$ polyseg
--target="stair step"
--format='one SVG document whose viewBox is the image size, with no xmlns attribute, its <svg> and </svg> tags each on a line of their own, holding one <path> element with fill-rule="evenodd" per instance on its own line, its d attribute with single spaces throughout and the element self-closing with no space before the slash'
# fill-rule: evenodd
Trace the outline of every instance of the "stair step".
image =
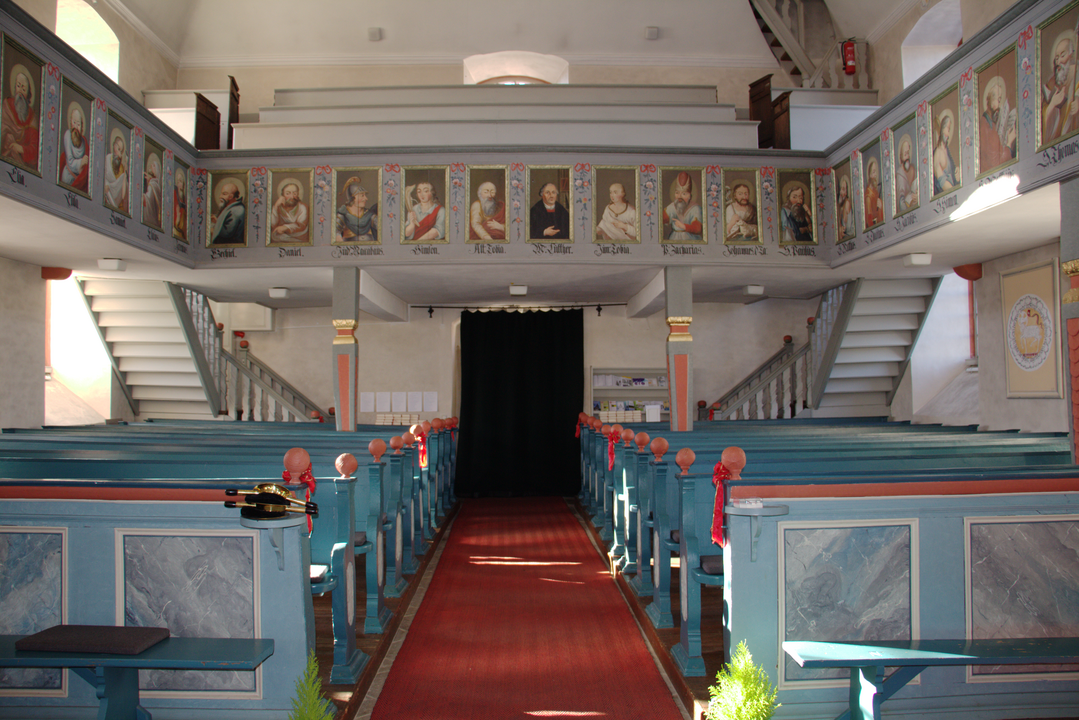
<svg viewBox="0 0 1079 720">
<path fill-rule="evenodd" d="M 127 311 L 128 312 L 107 312 L 98 314 L 98 323 L 100 327 L 116 327 L 120 326 L 131 327 L 162 328 L 178 328 L 180 325 L 175 313 Z"/>
<path fill-rule="evenodd" d="M 139 372 L 166 373 L 188 373 L 193 372 L 194 365 L 191 358 L 189 356 L 182 358 L 142 357 L 124 357 L 118 359 L 119 370 L 126 373 Z"/>
<path fill-rule="evenodd" d="M 857 363 L 896 362 L 903 362 L 906 358 L 906 348 L 900 347 L 870 347 L 868 348 L 854 348 L 842 349 L 837 353 L 836 364 Z"/>
<path fill-rule="evenodd" d="M 859 294 L 859 300 L 867 298 L 882 298 L 920 296 L 928 296 L 932 294 L 933 280 L 929 278 L 905 278 L 901 279 L 879 279 L 875 280 L 863 279 Z"/>
<path fill-rule="evenodd" d="M 885 406 L 886 392 L 866 392 L 864 393 L 843 393 L 835 394 L 825 393 L 822 398 L 820 403 L 820 407 L 855 406 L 865 406 L 870 405 L 881 406 Z"/>
<path fill-rule="evenodd" d="M 207 404 L 205 393 L 201 387 L 192 388 L 149 385 L 151 386 L 131 386 L 132 397 L 139 400 L 158 400 L 169 401 L 200 402 Z"/>
<path fill-rule="evenodd" d="M 201 390 L 202 386 L 199 376 L 194 372 L 190 364 L 186 372 L 152 372 L 140 371 L 127 373 L 125 378 L 128 386 L 156 386 L 189 388 L 193 387 Z"/>
<path fill-rule="evenodd" d="M 915 314 L 896 314 L 894 315 L 866 315 L 858 317 L 852 317 L 847 326 L 847 332 L 879 331 L 892 330 L 903 330 L 916 331 L 919 326 L 919 316 Z"/>
<path fill-rule="evenodd" d="M 893 389 L 894 381 L 892 377 L 832 378 L 826 383 L 824 395 L 837 394 L 889 392 Z"/>
<path fill-rule="evenodd" d="M 105 338 L 107 342 L 143 342 L 186 343 L 183 332 L 178 328 L 173 329 L 165 328 L 124 326 L 111 326 L 105 328 Z"/>
<path fill-rule="evenodd" d="M 926 300 L 922 297 L 897 297 L 893 298 L 870 299 L 866 300 L 860 299 L 856 300 L 851 316 L 879 315 L 914 313 L 924 313 L 926 308 Z"/>
<path fill-rule="evenodd" d="M 203 397 L 202 403 L 177 401 L 145 400 L 139 402 L 139 417 L 160 417 L 187 416 L 201 418 L 217 418 L 215 414 L 210 412 L 209 405 Z"/>
<path fill-rule="evenodd" d="M 186 344 L 144 343 L 128 343 L 115 343 L 112 348 L 113 356 L 119 358 L 131 357 L 154 358 L 186 358 L 191 362 L 191 354 Z"/>
<path fill-rule="evenodd" d="M 855 348 L 888 346 L 909 346 L 912 342 L 912 335 L 910 331 L 897 330 L 893 331 L 853 332 L 848 331 L 844 336 L 840 348 Z"/>
<path fill-rule="evenodd" d="M 845 378 L 878 377 L 895 377 L 899 371 L 899 362 L 879 362 L 875 363 L 868 362 L 864 363 L 858 363 L 836 364 L 833 368 L 830 379 Z"/>
<path fill-rule="evenodd" d="M 822 407 L 805 413 L 805 417 L 820 418 L 870 417 L 882 417 L 886 418 L 890 416 L 890 408 L 887 406 L 865 405 L 867 406 L 848 406 Z"/>
<path fill-rule="evenodd" d="M 99 295 L 91 298 L 91 309 L 95 312 L 126 311 L 135 310 L 147 312 L 162 312 L 175 313 L 174 307 L 170 298 L 164 297 L 122 296 L 107 296 Z"/>
<path fill-rule="evenodd" d="M 107 295 L 111 296 L 169 297 L 165 283 L 158 281 L 119 280 L 95 278 L 86 278 L 83 284 L 84 292 L 89 296 Z"/>
</svg>

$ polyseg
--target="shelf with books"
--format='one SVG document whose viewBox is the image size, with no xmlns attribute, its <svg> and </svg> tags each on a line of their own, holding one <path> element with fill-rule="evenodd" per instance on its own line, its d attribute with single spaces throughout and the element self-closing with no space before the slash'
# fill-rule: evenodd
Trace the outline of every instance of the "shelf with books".
<svg viewBox="0 0 1079 720">
<path fill-rule="evenodd" d="M 669 395 L 667 385 L 667 370 L 663 368 L 619 368 L 593 367 L 591 371 L 590 402 L 593 413 L 599 413 L 602 420 L 605 416 L 616 421 L 621 421 L 614 413 L 626 413 L 625 421 L 639 421 L 639 417 L 647 417 L 649 405 L 659 408 L 658 422 L 669 418 Z M 656 411 L 651 410 L 653 418 Z"/>
</svg>

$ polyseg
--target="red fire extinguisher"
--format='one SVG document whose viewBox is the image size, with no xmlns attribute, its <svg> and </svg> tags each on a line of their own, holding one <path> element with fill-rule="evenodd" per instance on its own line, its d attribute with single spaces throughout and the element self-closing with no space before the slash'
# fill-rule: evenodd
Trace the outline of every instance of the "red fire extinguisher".
<svg viewBox="0 0 1079 720">
<path fill-rule="evenodd" d="M 851 39 L 842 43 L 842 53 L 844 69 L 845 74 L 853 76 L 856 72 L 856 55 L 855 44 Z"/>
</svg>

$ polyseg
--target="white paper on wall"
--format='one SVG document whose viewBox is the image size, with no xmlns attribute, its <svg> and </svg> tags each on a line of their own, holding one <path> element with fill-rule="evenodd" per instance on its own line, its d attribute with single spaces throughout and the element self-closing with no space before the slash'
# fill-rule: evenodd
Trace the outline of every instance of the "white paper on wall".
<svg viewBox="0 0 1079 720">
<path fill-rule="evenodd" d="M 423 392 L 423 411 L 437 413 L 438 411 L 438 392 Z"/>
<path fill-rule="evenodd" d="M 407 412 L 407 392 L 392 392 L 392 412 L 399 413 Z"/>
<path fill-rule="evenodd" d="M 361 392 L 359 400 L 359 412 L 375 412 L 375 393 L 371 392 Z"/>
<path fill-rule="evenodd" d="M 391 392 L 376 392 L 376 412 L 385 413 L 391 412 Z"/>
<path fill-rule="evenodd" d="M 423 402 L 422 397 L 423 393 L 418 391 L 412 391 L 408 393 L 407 401 L 408 405 L 408 412 L 412 413 L 415 412 L 421 412 L 423 409 Z"/>
</svg>

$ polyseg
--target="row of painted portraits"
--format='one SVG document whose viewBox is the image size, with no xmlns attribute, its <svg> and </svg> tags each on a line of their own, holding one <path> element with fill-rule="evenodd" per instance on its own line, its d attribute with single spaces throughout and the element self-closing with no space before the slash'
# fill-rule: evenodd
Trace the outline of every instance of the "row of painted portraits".
<svg viewBox="0 0 1079 720">
<path fill-rule="evenodd" d="M 1011 165 L 1019 159 L 1019 77 L 1037 72 L 1038 106 L 1036 150 L 1040 151 L 1079 133 L 1079 77 L 1076 58 L 1079 51 L 1079 3 L 1074 3 L 1038 26 L 1037 59 L 1033 68 L 1025 59 L 1021 66 L 1016 45 L 1009 47 L 976 69 L 972 76 L 976 121 L 966 128 L 959 122 L 961 89 L 957 83 L 928 103 L 931 143 L 922 157 L 916 116 L 912 114 L 887 132 L 894 169 L 892 216 L 897 217 L 919 207 L 919 167 L 928 164 L 934 200 L 963 186 L 960 149 L 964 144 L 975 147 L 975 180 L 979 180 Z M 860 199 L 855 197 L 850 159 L 833 167 L 836 196 L 837 242 L 842 243 L 883 224 L 885 216 L 881 140 L 874 140 L 854 155 L 861 168 L 862 190 Z M 860 200 L 863 209 L 861 227 L 855 227 L 854 203 Z"/>
<path fill-rule="evenodd" d="M 101 137 L 107 138 L 105 163 L 101 177 L 93 177 L 94 98 L 65 77 L 60 80 L 58 109 L 59 116 L 55 126 L 57 146 L 57 185 L 90 200 L 97 198 L 111 211 L 131 218 L 133 205 L 141 205 L 141 220 L 143 224 L 162 232 L 163 205 L 168 200 L 162 196 L 166 164 L 164 147 L 148 137 L 144 138 L 142 168 L 131 168 L 132 125 L 110 110 L 105 117 L 99 112 L 97 120 Z M 46 80 L 44 63 L 5 34 L 0 40 L 0 94 L 3 98 L 0 122 L 0 159 L 41 177 L 41 150 L 43 143 L 52 139 L 44 137 L 42 94 Z M 187 243 L 188 166 L 179 160 L 174 160 L 173 219 L 172 236 Z"/>
<path fill-rule="evenodd" d="M 711 218 L 723 231 L 725 244 L 762 244 L 766 238 L 757 214 L 762 184 L 758 168 L 722 169 L 720 182 L 706 185 L 707 173 L 703 167 L 658 168 L 656 180 L 648 179 L 642 184 L 638 167 L 593 167 L 589 180 L 573 180 L 570 167 L 544 166 L 528 167 L 523 181 L 513 180 L 506 166 L 469 166 L 464 179 L 452 178 L 447 166 L 401 168 L 400 189 L 395 179 L 388 180 L 384 191 L 398 212 L 380 213 L 379 200 L 383 186 L 381 167 L 333 168 L 329 183 L 314 178 L 314 169 L 284 169 L 267 171 L 267 245 L 309 245 L 313 243 L 311 198 L 325 186 L 333 200 L 333 244 L 380 244 L 385 222 L 393 222 L 403 244 L 447 243 L 447 211 L 466 210 L 468 243 L 504 243 L 510 241 L 512 223 L 523 222 L 522 235 L 528 242 L 573 242 L 579 229 L 573 219 L 576 206 L 589 207 L 586 191 L 591 186 L 593 199 L 589 216 L 592 243 L 640 243 L 640 222 L 661 222 L 660 241 L 671 244 L 707 244 Z M 212 210 L 206 244 L 216 247 L 246 247 L 247 198 L 252 189 L 248 170 L 216 170 L 209 173 Z M 813 171 L 805 170 L 778 170 L 776 176 L 784 204 L 780 211 L 781 244 L 815 244 Z M 642 197 L 659 204 L 656 212 L 640 210 Z M 774 185 L 770 178 L 762 185 L 770 193 Z M 465 200 L 446 200 L 460 192 Z"/>
</svg>

